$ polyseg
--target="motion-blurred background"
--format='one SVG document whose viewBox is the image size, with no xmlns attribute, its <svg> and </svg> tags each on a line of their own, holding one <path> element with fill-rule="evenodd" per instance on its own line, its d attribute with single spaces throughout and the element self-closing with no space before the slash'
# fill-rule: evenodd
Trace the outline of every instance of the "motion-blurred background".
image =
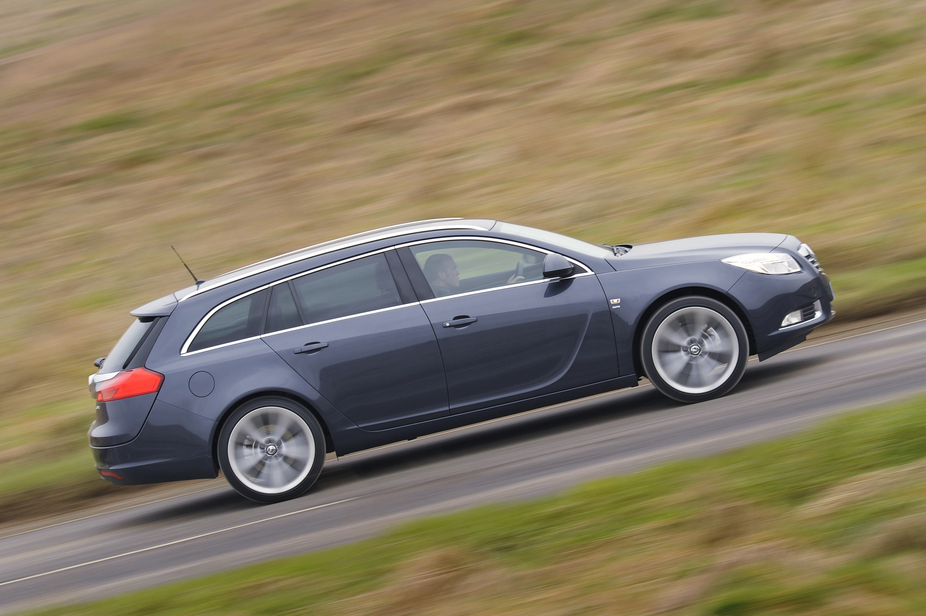
<svg viewBox="0 0 926 616">
<path fill-rule="evenodd" d="M 169 246 L 174 245 L 201 279 L 319 241 L 388 224 L 447 215 L 497 218 L 575 235 L 592 242 L 638 243 L 688 235 L 741 231 L 793 233 L 812 246 L 833 278 L 840 320 L 910 308 L 926 296 L 926 3 L 909 1 L 557 0 L 3 0 L 0 11 L 0 521 L 68 508 L 111 490 L 95 474 L 84 436 L 94 413 L 85 378 L 131 321 L 128 310 L 191 283 Z"/>
</svg>

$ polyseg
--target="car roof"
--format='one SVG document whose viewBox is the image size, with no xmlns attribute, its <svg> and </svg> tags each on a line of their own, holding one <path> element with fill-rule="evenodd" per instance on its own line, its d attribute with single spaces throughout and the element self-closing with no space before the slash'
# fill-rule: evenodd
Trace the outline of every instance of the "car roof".
<svg viewBox="0 0 926 616">
<path fill-rule="evenodd" d="M 252 264 L 220 275 L 192 288 L 190 293 L 178 293 L 179 302 L 207 291 L 269 270 L 328 253 L 370 242 L 428 231 L 457 230 L 476 230 L 487 231 L 495 225 L 496 220 L 449 218 L 442 218 L 404 223 L 359 233 L 303 248 Z"/>
</svg>

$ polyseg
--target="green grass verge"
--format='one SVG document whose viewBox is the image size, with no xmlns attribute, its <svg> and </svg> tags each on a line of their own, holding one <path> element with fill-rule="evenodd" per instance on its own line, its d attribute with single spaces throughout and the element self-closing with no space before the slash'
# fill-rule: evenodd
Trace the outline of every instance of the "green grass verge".
<svg viewBox="0 0 926 616">
<path fill-rule="evenodd" d="M 381 537 L 340 548 L 254 566 L 88 605 L 46 610 L 39 614 L 427 614 L 834 614 L 922 614 L 926 608 L 926 396 L 905 403 L 835 418 L 806 433 L 704 459 L 673 463 L 636 474 L 592 482 L 562 494 L 532 502 L 490 506 L 407 524 Z"/>
</svg>

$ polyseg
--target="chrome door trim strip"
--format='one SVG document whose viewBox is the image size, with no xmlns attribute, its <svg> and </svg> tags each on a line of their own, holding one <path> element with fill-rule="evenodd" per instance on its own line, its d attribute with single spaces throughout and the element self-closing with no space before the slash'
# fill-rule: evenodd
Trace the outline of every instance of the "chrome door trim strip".
<svg viewBox="0 0 926 616">
<path fill-rule="evenodd" d="M 206 322 L 220 309 L 235 301 L 277 285 L 333 267 L 400 248 L 430 243 L 461 240 L 494 242 L 523 248 L 546 254 L 560 254 L 553 251 L 511 240 L 479 236 L 449 236 L 440 238 L 432 238 L 391 246 L 344 259 L 324 265 L 266 284 L 233 297 L 215 306 L 202 318 L 181 347 L 180 355 L 185 357 L 203 352 L 257 339 L 276 334 L 317 325 L 413 305 L 419 305 L 440 300 L 466 296 L 522 286 L 588 276 L 595 274 L 585 264 L 564 255 L 562 256 L 585 271 L 565 278 L 538 280 L 456 294 L 450 296 L 419 301 L 313 323 L 305 324 L 298 327 L 237 340 L 190 352 L 189 347 Z M 190 298 L 197 291 L 183 299 Z"/>
<path fill-rule="evenodd" d="M 459 218 L 446 218 L 424 221 L 423 225 L 410 231 L 407 225 L 397 225 L 370 232 L 365 232 L 300 249 L 261 261 L 220 275 L 215 278 L 216 282 L 207 281 L 201 286 L 178 300 L 178 303 L 205 292 L 263 272 L 342 249 L 354 247 L 365 243 L 387 239 L 411 233 L 457 229 L 476 230 L 486 230 L 481 226 L 470 224 L 449 222 Z"/>
<path fill-rule="evenodd" d="M 281 334 L 309 328 L 317 326 L 346 320 L 369 315 L 386 312 L 409 307 L 418 306 L 420 302 L 401 304 L 397 305 L 365 312 L 348 315 L 322 321 L 319 321 L 283 330 L 263 334 L 259 337 L 265 338 Z"/>
<path fill-rule="evenodd" d="M 231 303 L 247 296 L 286 282 L 326 269 L 366 257 L 387 252 L 394 248 L 389 247 L 328 264 L 266 284 L 233 297 L 221 303 L 209 311 L 200 321 L 186 340 L 181 348 L 181 356 L 185 356 L 216 348 L 227 346 L 236 342 L 259 338 L 265 334 L 246 339 L 238 340 L 191 352 L 187 351 L 190 345 L 204 325 L 217 311 Z"/>
<path fill-rule="evenodd" d="M 594 273 L 591 269 L 583 263 L 561 253 L 529 244 L 507 239 L 481 236 L 446 236 L 448 237 L 432 238 L 405 243 L 394 246 L 397 249 L 429 243 L 462 240 L 481 241 L 485 241 L 506 244 L 547 254 L 559 254 L 574 264 L 580 266 L 588 274 Z"/>
</svg>

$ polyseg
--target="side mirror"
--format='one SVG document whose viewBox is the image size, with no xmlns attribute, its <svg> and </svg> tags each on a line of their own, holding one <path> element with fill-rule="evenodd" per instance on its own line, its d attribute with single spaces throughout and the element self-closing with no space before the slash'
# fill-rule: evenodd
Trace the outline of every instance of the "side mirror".
<svg viewBox="0 0 926 616">
<path fill-rule="evenodd" d="M 101 357 L 94 361 L 93 365 L 99 369 L 102 365 L 106 358 L 105 357 Z"/>
<path fill-rule="evenodd" d="M 573 273 L 575 266 L 567 259 L 561 255 L 553 253 L 549 253 L 544 259 L 543 264 L 543 278 L 561 278 L 569 276 Z"/>
</svg>

